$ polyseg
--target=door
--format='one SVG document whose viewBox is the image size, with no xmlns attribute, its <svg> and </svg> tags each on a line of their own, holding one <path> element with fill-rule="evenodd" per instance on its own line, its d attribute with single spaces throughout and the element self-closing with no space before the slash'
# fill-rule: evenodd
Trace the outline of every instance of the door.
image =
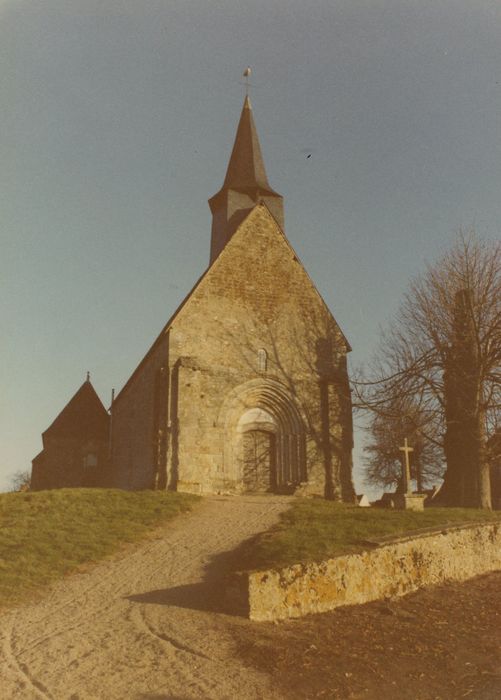
<svg viewBox="0 0 501 700">
<path fill-rule="evenodd" d="M 276 485 L 276 444 L 275 435 L 271 432 L 260 430 L 253 430 L 243 433 L 243 482 L 245 491 L 268 491 L 274 489 Z"/>
</svg>

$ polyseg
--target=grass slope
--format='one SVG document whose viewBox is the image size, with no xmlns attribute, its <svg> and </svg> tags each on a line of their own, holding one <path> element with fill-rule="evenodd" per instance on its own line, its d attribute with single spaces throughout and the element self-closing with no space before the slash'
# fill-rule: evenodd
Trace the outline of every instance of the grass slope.
<svg viewBox="0 0 501 700">
<path fill-rule="evenodd" d="M 235 553 L 232 569 L 237 570 L 264 569 L 282 567 L 297 563 L 319 561 L 350 552 L 357 552 L 367 548 L 364 542 L 392 535 L 397 536 L 413 530 L 486 520 L 500 520 L 500 513 L 482 510 L 453 508 L 431 508 L 418 512 L 371 508 L 362 508 L 320 499 L 295 501 L 290 509 L 283 513 L 277 526 L 246 543 Z"/>
<path fill-rule="evenodd" d="M 37 492 L 0 494 L 0 605 L 18 602 L 40 587 L 86 563 L 98 560 L 113 552 L 123 543 L 133 541 L 145 536 L 152 527 L 192 508 L 199 497 L 190 495 L 161 491 L 129 492 L 109 489 L 63 489 Z"/>
</svg>

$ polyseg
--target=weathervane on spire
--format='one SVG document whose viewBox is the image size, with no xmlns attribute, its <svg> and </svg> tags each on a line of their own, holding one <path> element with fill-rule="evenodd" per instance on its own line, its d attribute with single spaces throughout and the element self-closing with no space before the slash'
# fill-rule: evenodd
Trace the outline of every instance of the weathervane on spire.
<svg viewBox="0 0 501 700">
<path fill-rule="evenodd" d="M 249 78 L 251 74 L 251 67 L 247 66 L 243 73 L 243 76 L 245 79 L 246 96 L 248 96 L 249 91 L 249 87 L 251 87 L 250 83 L 249 82 Z"/>
</svg>

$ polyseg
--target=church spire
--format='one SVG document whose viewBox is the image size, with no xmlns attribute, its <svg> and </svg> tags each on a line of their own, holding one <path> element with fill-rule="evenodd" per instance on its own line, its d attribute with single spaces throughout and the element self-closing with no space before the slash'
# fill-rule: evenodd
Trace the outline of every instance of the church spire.
<svg viewBox="0 0 501 700">
<path fill-rule="evenodd" d="M 222 188 L 247 189 L 245 190 L 258 188 L 275 194 L 269 185 L 256 129 L 249 97 L 246 96 L 237 130 L 236 136 L 224 183 Z"/>
<path fill-rule="evenodd" d="M 271 188 L 267 177 L 249 97 L 246 95 L 241 114 L 234 144 L 223 185 L 220 191 L 210 199 L 209 203 L 213 216 L 210 263 L 216 258 L 224 247 L 239 224 L 256 204 L 262 201 L 267 205 L 281 227 L 283 227 L 283 198 Z"/>
</svg>

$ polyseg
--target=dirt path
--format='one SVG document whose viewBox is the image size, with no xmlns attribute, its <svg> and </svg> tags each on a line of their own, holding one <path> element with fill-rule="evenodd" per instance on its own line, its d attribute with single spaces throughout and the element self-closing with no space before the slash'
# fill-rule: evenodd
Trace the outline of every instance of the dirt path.
<svg viewBox="0 0 501 700">
<path fill-rule="evenodd" d="M 269 527 L 288 504 L 288 498 L 252 497 L 209 497 L 196 511 L 162 527 L 158 538 L 134 548 L 127 556 L 101 563 L 89 572 L 72 576 L 55 586 L 48 597 L 41 602 L 10 611 L 0 618 L 0 695 L 2 699 L 31 700 L 138 699 L 183 698 L 279 698 L 270 685 L 267 674 L 244 666 L 234 655 L 235 642 L 225 623 L 227 615 L 218 611 L 220 586 L 216 577 L 207 576 L 207 565 L 224 572 L 224 554 L 252 535 Z"/>
</svg>

